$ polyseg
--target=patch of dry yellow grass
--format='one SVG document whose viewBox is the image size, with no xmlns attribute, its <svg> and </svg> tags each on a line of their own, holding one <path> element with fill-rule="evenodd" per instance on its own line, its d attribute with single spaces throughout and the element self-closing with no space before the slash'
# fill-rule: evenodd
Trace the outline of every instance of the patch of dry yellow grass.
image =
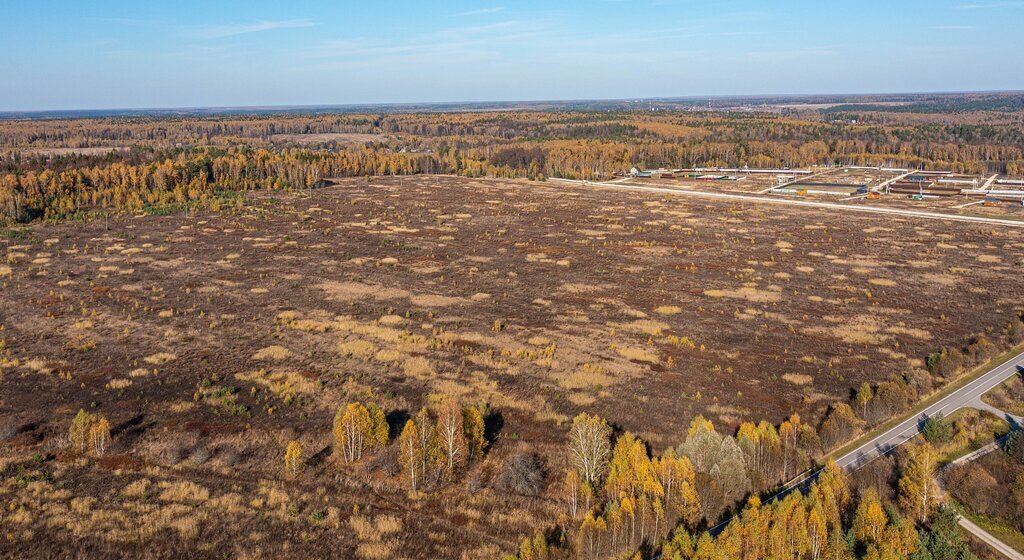
<svg viewBox="0 0 1024 560">
<path fill-rule="evenodd" d="M 322 333 L 327 332 L 330 328 L 331 324 L 327 322 L 309 319 L 299 319 L 288 323 L 289 327 L 300 331 Z"/>
<path fill-rule="evenodd" d="M 403 530 L 404 525 L 402 519 L 398 517 L 390 515 L 378 515 L 375 519 L 375 523 L 377 528 L 380 533 L 385 535 L 398 533 Z"/>
<path fill-rule="evenodd" d="M 642 319 L 631 322 L 631 323 L 619 325 L 619 327 L 626 331 L 638 332 L 652 336 L 659 336 L 671 327 L 667 323 L 651 320 Z"/>
<path fill-rule="evenodd" d="M 358 557 L 367 560 L 383 560 L 393 558 L 398 545 L 397 541 L 382 542 L 360 543 L 357 547 L 356 553 Z"/>
<path fill-rule="evenodd" d="M 167 502 L 186 503 L 199 503 L 208 500 L 210 494 L 208 489 L 198 484 L 185 480 L 180 481 L 166 481 L 160 482 L 158 486 L 161 491 L 158 497 L 159 500 Z"/>
<path fill-rule="evenodd" d="M 363 359 L 367 359 L 373 355 L 377 350 L 375 345 L 365 340 L 357 339 L 358 340 L 344 341 L 338 344 L 338 351 L 343 355 L 349 357 L 354 357 Z"/>
<path fill-rule="evenodd" d="M 23 366 L 41 374 L 49 374 L 53 372 L 53 368 L 49 366 L 49 362 L 45 358 L 36 357 L 27 360 L 24 362 Z"/>
<path fill-rule="evenodd" d="M 891 339 L 891 335 L 882 333 L 882 327 L 877 319 L 869 315 L 859 315 L 850 317 L 830 316 L 822 317 L 827 321 L 831 322 L 835 326 L 818 326 L 806 328 L 802 331 L 806 334 L 831 336 L 848 344 L 879 344 Z"/>
<path fill-rule="evenodd" d="M 397 351 L 390 349 L 383 349 L 374 354 L 374 360 L 384 363 L 388 363 L 397 361 L 402 358 L 403 354 Z"/>
<path fill-rule="evenodd" d="M 146 357 L 142 360 L 145 362 L 154 365 L 159 365 L 167 363 L 176 359 L 177 357 L 176 355 L 171 353 L 165 352 L 161 352 Z"/>
<path fill-rule="evenodd" d="M 930 332 L 923 329 L 900 326 L 895 326 L 886 328 L 886 332 L 894 334 L 904 334 L 920 340 L 929 340 L 933 337 Z"/>
<path fill-rule="evenodd" d="M 746 286 L 733 290 L 722 290 L 718 289 L 704 290 L 704 295 L 717 298 L 729 298 L 742 299 L 753 302 L 767 303 L 780 301 L 781 297 L 780 293 L 776 291 L 759 290 L 750 286 Z"/>
<path fill-rule="evenodd" d="M 94 324 L 92 320 L 86 319 L 76 320 L 72 328 L 79 330 L 87 330 L 93 328 Z"/>
<path fill-rule="evenodd" d="M 390 314 L 392 315 L 385 315 L 379 318 L 378 321 L 381 325 L 390 326 L 394 326 L 402 324 L 407 320 L 399 315 Z"/>
<path fill-rule="evenodd" d="M 813 377 L 805 374 L 788 373 L 782 375 L 782 379 L 792 384 L 801 386 L 811 384 L 813 381 Z"/>
<path fill-rule="evenodd" d="M 407 299 L 414 305 L 422 307 L 446 307 L 470 302 L 467 298 L 445 296 L 429 294 L 416 294 L 400 288 L 387 288 L 382 286 L 366 284 L 355 282 L 347 282 L 329 281 L 316 286 L 326 292 L 331 300 L 347 302 L 371 299 L 380 300 Z"/>
<path fill-rule="evenodd" d="M 355 514 L 350 517 L 349 524 L 355 533 L 358 541 L 378 541 L 381 537 L 380 533 L 370 519 L 361 515 Z"/>
<path fill-rule="evenodd" d="M 423 357 L 410 357 L 404 361 L 402 366 L 403 371 L 406 375 L 417 379 L 424 380 L 435 377 L 436 373 L 428 360 Z"/>
<path fill-rule="evenodd" d="M 148 494 L 152 484 L 150 480 L 143 478 L 128 484 L 121 492 L 124 496 L 136 498 L 140 498 Z"/>
<path fill-rule="evenodd" d="M 110 381 L 106 384 L 106 388 L 112 390 L 119 390 L 124 389 L 132 385 L 132 379 L 119 378 Z"/>
<path fill-rule="evenodd" d="M 252 360 L 263 361 L 281 361 L 288 358 L 293 354 L 287 349 L 278 345 L 272 345 L 259 350 L 251 358 Z"/>
<path fill-rule="evenodd" d="M 616 347 L 616 352 L 623 357 L 630 360 L 653 363 L 657 364 L 660 360 L 658 355 L 646 349 L 638 347 Z"/>
<path fill-rule="evenodd" d="M 240 380 L 256 383 L 265 387 L 273 393 L 282 397 L 295 396 L 299 394 L 313 394 L 321 387 L 316 380 L 308 379 L 300 373 L 292 371 L 273 371 L 269 372 L 262 370 L 257 371 L 237 373 L 235 377 Z"/>
<path fill-rule="evenodd" d="M 594 389 L 600 387 L 607 387 L 615 385 L 618 381 L 618 379 L 608 374 L 603 367 L 588 364 L 584 364 L 583 366 L 567 374 L 562 374 L 553 372 L 551 375 L 558 385 L 567 389 Z"/>
<path fill-rule="evenodd" d="M 397 547 L 397 543 L 394 539 L 384 540 L 384 536 L 400 533 L 404 527 L 404 523 L 400 518 L 390 515 L 378 515 L 372 522 L 368 517 L 358 514 L 353 514 L 349 520 L 349 525 L 354 532 L 359 543 L 357 547 L 357 556 L 369 560 L 381 560 L 394 557 L 394 553 Z"/>
</svg>

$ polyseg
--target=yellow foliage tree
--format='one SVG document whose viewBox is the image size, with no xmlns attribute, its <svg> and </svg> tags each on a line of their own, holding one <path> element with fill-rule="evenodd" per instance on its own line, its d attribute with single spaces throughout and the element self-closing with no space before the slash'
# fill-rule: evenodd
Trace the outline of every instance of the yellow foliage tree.
<svg viewBox="0 0 1024 560">
<path fill-rule="evenodd" d="M 69 430 L 69 438 L 73 448 L 80 453 L 84 454 L 88 451 L 90 443 L 89 435 L 93 420 L 92 415 L 82 409 L 80 409 L 72 421 Z"/>
<path fill-rule="evenodd" d="M 937 453 L 934 447 L 925 441 L 909 447 L 907 465 L 898 483 L 899 489 L 899 500 L 904 509 L 920 522 L 925 523 L 938 502 L 939 491 L 935 479 L 935 473 L 937 466 Z"/>
<path fill-rule="evenodd" d="M 373 437 L 370 415 L 366 407 L 359 403 L 348 403 L 343 409 L 339 409 L 334 419 L 333 432 L 337 448 L 341 451 L 345 461 L 351 463 L 361 459 L 364 448 Z"/>
<path fill-rule="evenodd" d="M 110 442 L 110 424 L 104 416 L 99 416 L 94 419 L 89 429 L 89 438 L 92 450 L 97 456 L 101 456 L 105 454 Z"/>
<path fill-rule="evenodd" d="M 414 419 L 409 419 L 406 423 L 399 437 L 399 461 L 403 469 L 408 474 L 410 485 L 410 489 L 414 494 L 417 489 L 418 483 L 422 475 L 421 471 L 423 459 L 423 455 L 422 448 L 420 444 L 420 431 Z"/>
<path fill-rule="evenodd" d="M 484 430 L 485 426 L 483 417 L 479 410 L 476 406 L 469 406 L 463 412 L 463 430 L 467 446 L 468 460 L 478 460 L 482 457 L 486 444 L 485 434 Z"/>
<path fill-rule="evenodd" d="M 875 489 L 870 487 L 862 497 L 856 510 L 852 528 L 854 535 L 859 541 L 869 544 L 880 544 L 888 519 Z"/>
<path fill-rule="evenodd" d="M 389 426 L 384 411 L 377 405 L 371 403 L 367 405 L 370 422 L 369 439 L 369 447 L 375 449 L 380 449 L 387 446 L 389 437 Z"/>
<path fill-rule="evenodd" d="M 301 446 L 298 441 L 293 440 L 288 443 L 285 453 L 284 460 L 285 471 L 288 476 L 295 477 L 301 472 L 303 465 L 303 455 Z"/>
</svg>

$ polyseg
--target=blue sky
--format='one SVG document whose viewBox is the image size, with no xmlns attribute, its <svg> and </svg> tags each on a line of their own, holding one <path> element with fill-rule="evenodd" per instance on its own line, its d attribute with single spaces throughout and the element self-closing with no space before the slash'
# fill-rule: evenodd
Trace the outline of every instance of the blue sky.
<svg viewBox="0 0 1024 560">
<path fill-rule="evenodd" d="M 845 2 L 798 0 L 638 0 L 443 2 L 381 0 L 373 2 L 281 0 L 218 1 L 0 0 L 0 110 L 277 105 L 460 101 L 627 98 L 748 94 L 899 92 L 1024 89 L 1024 0 L 900 0 Z"/>
</svg>

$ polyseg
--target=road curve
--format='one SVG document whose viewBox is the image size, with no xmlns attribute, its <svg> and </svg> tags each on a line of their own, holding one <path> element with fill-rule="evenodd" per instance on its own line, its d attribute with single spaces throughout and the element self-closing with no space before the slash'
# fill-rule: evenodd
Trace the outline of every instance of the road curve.
<svg viewBox="0 0 1024 560">
<path fill-rule="evenodd" d="M 1024 221 L 963 215 L 900 209 L 876 206 L 852 206 L 833 203 L 798 200 L 751 195 L 722 193 L 696 190 L 687 190 L 631 184 L 595 182 L 555 178 L 548 178 L 546 181 L 567 183 L 600 188 L 629 190 L 705 198 L 735 200 L 765 204 L 782 204 L 818 208 L 836 209 L 854 212 L 896 215 L 921 218 L 980 223 L 1014 227 L 1024 227 Z"/>
<path fill-rule="evenodd" d="M 836 464 L 848 471 L 854 471 L 881 456 L 887 455 L 919 433 L 928 418 L 941 412 L 945 416 L 980 401 L 980 397 L 1015 374 L 1024 374 L 1024 352 L 1021 352 L 1000 365 L 990 370 L 913 416 L 906 419 L 897 425 L 836 460 Z M 816 478 L 823 469 L 816 468 L 807 470 L 805 475 L 794 480 L 784 486 L 777 492 L 765 500 L 765 504 L 782 498 L 794 490 L 805 490 Z M 710 529 L 711 534 L 716 535 L 729 524 L 732 516 Z M 1006 415 L 1011 422 L 1015 419 Z"/>
<path fill-rule="evenodd" d="M 878 457 L 887 454 L 919 433 L 924 423 L 928 418 L 940 413 L 946 417 L 961 408 L 969 407 L 984 394 L 997 386 L 1013 375 L 1024 370 L 1024 351 L 1004 363 L 992 369 L 928 407 L 916 415 L 906 419 L 899 424 L 849 453 L 836 460 L 837 465 L 852 472 Z"/>
</svg>

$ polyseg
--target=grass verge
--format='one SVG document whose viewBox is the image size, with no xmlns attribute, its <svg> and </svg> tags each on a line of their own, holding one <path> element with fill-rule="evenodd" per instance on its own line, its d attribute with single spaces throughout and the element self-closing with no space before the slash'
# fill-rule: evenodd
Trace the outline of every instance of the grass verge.
<svg viewBox="0 0 1024 560">
<path fill-rule="evenodd" d="M 964 444 L 953 447 L 940 446 L 938 464 L 940 468 L 957 459 L 1003 438 L 1011 430 L 1008 422 L 998 418 L 987 411 L 980 411 L 981 419 L 989 429 L 983 430 Z M 970 411 L 961 409 L 946 418 L 950 423 L 954 423 Z"/>
<path fill-rule="evenodd" d="M 977 514 L 950 497 L 950 502 L 955 504 L 958 508 L 963 516 L 980 527 L 987 532 L 1001 541 L 1019 552 L 1024 553 L 1024 534 L 999 519 Z"/>
<path fill-rule="evenodd" d="M 909 418 L 917 415 L 933 404 L 958 390 L 985 373 L 1007 362 L 1018 354 L 1024 351 L 1024 342 L 1002 353 L 985 363 L 965 372 L 939 390 L 920 400 L 906 412 L 892 418 L 844 446 L 829 453 L 823 459 L 823 464 L 845 455 L 889 430 Z"/>
</svg>

